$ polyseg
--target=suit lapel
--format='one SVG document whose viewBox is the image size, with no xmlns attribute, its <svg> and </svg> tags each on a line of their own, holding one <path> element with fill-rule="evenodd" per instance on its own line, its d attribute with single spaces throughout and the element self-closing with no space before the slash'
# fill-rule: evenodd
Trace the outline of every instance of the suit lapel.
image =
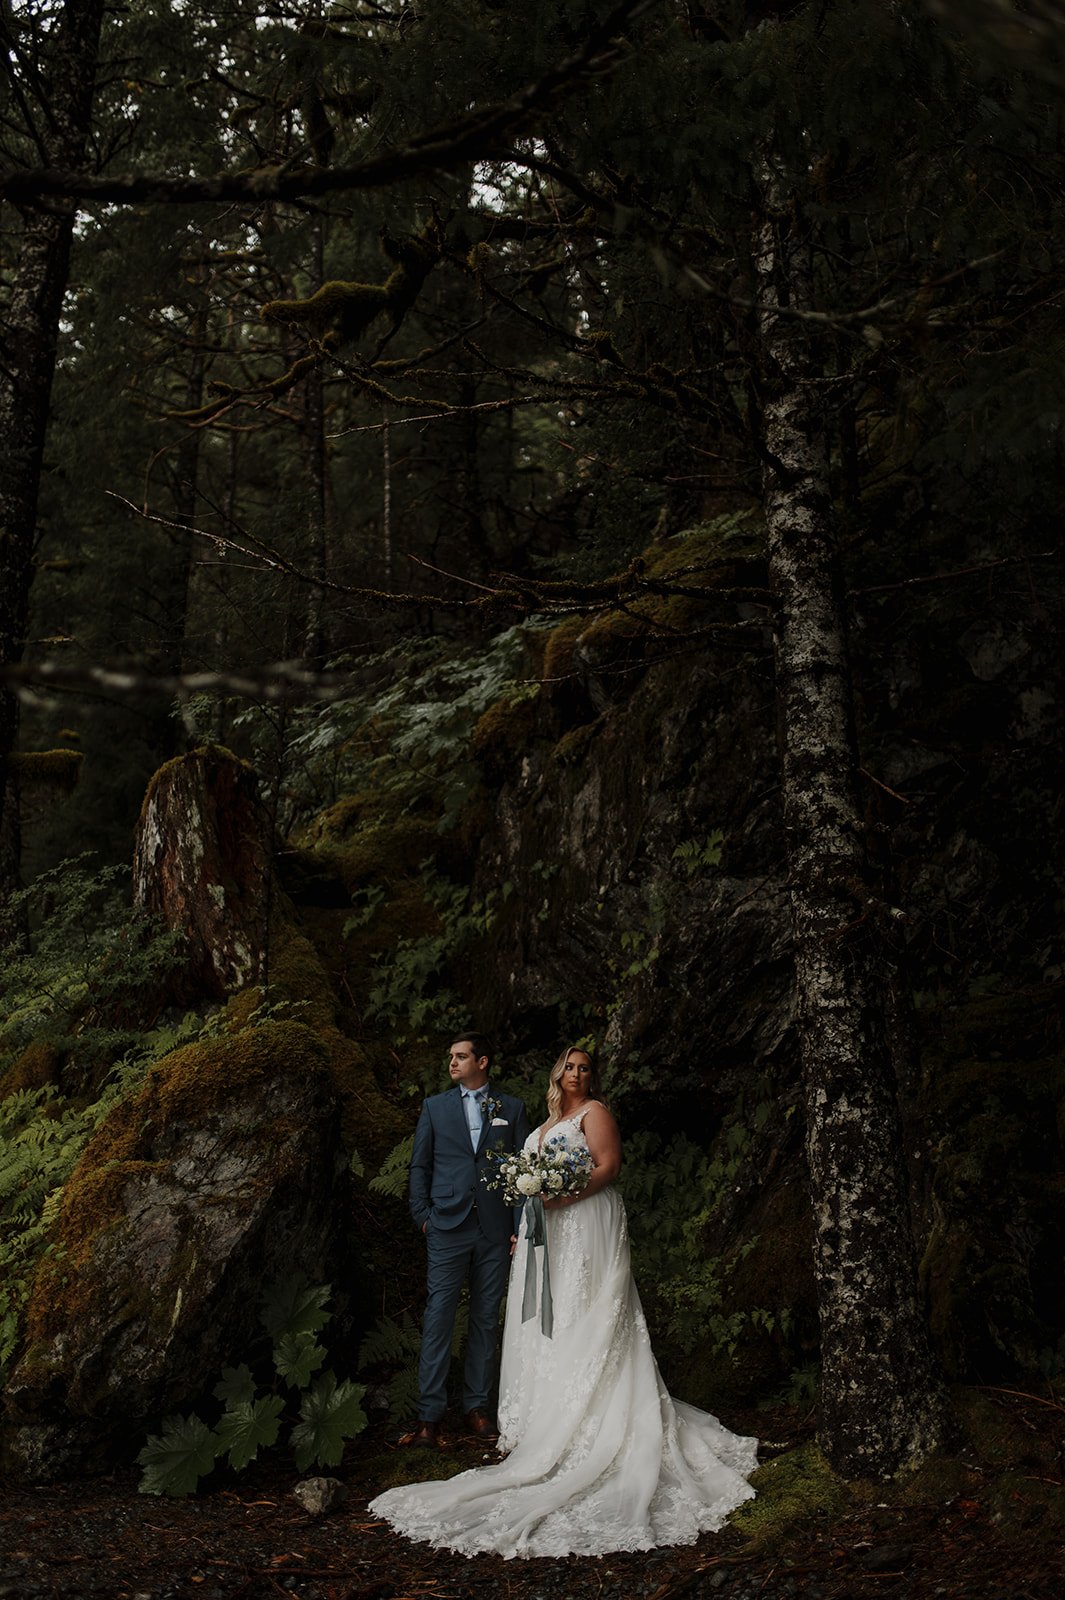
<svg viewBox="0 0 1065 1600">
<path fill-rule="evenodd" d="M 467 1122 L 463 1095 L 461 1089 L 456 1085 L 449 1097 L 449 1110 L 457 1129 L 461 1131 L 462 1136 L 469 1144 L 469 1127 Z"/>
</svg>

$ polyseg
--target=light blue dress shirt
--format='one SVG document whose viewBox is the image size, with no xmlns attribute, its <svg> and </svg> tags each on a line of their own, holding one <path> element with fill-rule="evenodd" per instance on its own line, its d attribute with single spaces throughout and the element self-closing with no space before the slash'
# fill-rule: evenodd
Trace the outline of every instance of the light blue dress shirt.
<svg viewBox="0 0 1065 1600">
<path fill-rule="evenodd" d="M 471 1138 L 472 1147 L 475 1152 L 479 1142 L 483 1123 L 483 1099 L 487 1091 L 487 1085 L 483 1085 L 480 1089 L 471 1091 L 464 1088 L 461 1091 L 464 1101 L 464 1108 Z"/>
</svg>

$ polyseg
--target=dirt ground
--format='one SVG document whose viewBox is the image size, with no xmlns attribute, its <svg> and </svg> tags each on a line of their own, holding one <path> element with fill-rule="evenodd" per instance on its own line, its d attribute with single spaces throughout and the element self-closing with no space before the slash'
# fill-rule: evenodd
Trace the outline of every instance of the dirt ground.
<svg viewBox="0 0 1065 1600">
<path fill-rule="evenodd" d="M 485 1452 L 473 1440 L 452 1439 L 444 1461 L 426 1462 L 426 1452 L 400 1451 L 381 1427 L 353 1443 L 335 1476 L 345 1481 L 349 1496 L 339 1511 L 313 1519 L 293 1499 L 294 1470 L 277 1454 L 189 1500 L 139 1496 L 135 1468 L 91 1481 L 5 1489 L 0 1495 L 0 1600 L 256 1600 L 290 1595 L 312 1600 L 668 1600 L 784 1600 L 855 1600 L 923 1597 L 965 1600 L 1060 1600 L 1065 1591 L 1065 1409 L 1053 1398 L 994 1391 L 972 1398 L 964 1437 L 949 1459 L 898 1486 L 846 1490 L 828 1505 L 812 1478 L 808 1496 L 796 1495 L 793 1446 L 809 1449 L 813 1421 L 786 1409 L 723 1417 L 730 1427 L 779 1442 L 758 1486 L 765 1520 L 757 1531 L 728 1528 L 689 1547 L 618 1556 L 520 1561 L 455 1556 L 412 1545 L 366 1514 L 366 1502 L 384 1483 L 477 1464 Z"/>
</svg>

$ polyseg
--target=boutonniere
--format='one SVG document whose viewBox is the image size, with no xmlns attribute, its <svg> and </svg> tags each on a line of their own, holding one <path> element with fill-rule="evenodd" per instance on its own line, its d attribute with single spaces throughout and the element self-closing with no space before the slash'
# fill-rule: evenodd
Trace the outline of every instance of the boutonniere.
<svg viewBox="0 0 1065 1600">
<path fill-rule="evenodd" d="M 506 1120 L 500 1116 L 502 1109 L 502 1103 L 490 1095 L 486 1095 L 483 1100 L 483 1117 L 493 1126 L 507 1125 Z"/>
</svg>

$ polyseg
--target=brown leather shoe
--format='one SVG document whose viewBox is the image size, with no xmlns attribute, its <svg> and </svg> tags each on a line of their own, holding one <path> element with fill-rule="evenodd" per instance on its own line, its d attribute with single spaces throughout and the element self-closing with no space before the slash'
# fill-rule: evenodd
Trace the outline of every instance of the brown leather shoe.
<svg viewBox="0 0 1065 1600">
<path fill-rule="evenodd" d="M 419 1447 L 437 1447 L 439 1443 L 439 1422 L 423 1420 L 419 1422 L 412 1432 L 403 1436 L 401 1442 L 404 1446 Z"/>
<path fill-rule="evenodd" d="M 487 1416 L 482 1410 L 474 1409 L 467 1413 L 464 1420 L 466 1431 L 481 1439 L 488 1440 L 498 1438 L 498 1429 L 494 1427 Z"/>
</svg>

